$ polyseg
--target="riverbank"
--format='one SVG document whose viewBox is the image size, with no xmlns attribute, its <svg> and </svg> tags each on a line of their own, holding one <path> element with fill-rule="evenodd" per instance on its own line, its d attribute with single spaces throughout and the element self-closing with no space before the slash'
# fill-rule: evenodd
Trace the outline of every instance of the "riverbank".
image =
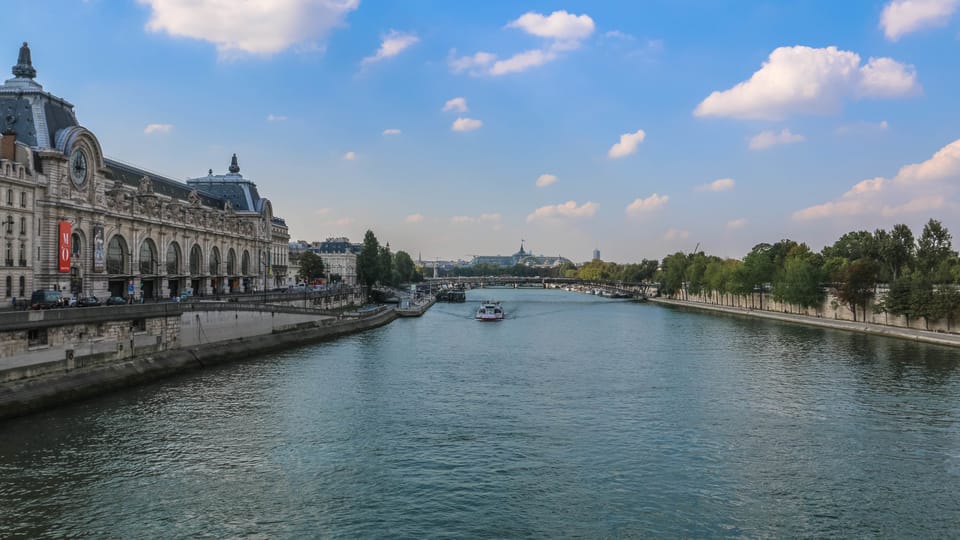
<svg viewBox="0 0 960 540">
<path fill-rule="evenodd" d="M 394 321 L 398 316 L 395 310 L 380 307 L 377 311 L 354 316 L 297 324 L 269 334 L 231 339 L 208 344 L 184 347 L 130 357 L 120 362 L 113 362 L 52 373 L 44 376 L 24 378 L 0 384 L 0 420 L 23 415 L 61 405 L 121 388 L 137 385 L 193 370 L 263 354 L 380 327 Z M 33 366 L 18 366 L 18 369 L 43 369 L 40 364 Z"/>
<path fill-rule="evenodd" d="M 881 325 L 870 323 L 837 320 L 794 314 L 724 306 L 699 302 L 675 300 L 662 298 L 647 298 L 651 302 L 666 306 L 717 312 L 735 315 L 766 319 L 798 324 L 878 335 L 934 344 L 960 347 L 960 335 L 947 333 Z"/>
</svg>

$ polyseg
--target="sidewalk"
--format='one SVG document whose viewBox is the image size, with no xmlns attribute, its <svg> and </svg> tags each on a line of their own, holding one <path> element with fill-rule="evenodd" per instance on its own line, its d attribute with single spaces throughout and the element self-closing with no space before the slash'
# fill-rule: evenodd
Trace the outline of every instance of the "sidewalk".
<svg viewBox="0 0 960 540">
<path fill-rule="evenodd" d="M 868 323 L 819 318 L 802 315 L 733 307 L 697 302 L 674 300 L 663 298 L 648 298 L 649 302 L 670 306 L 703 310 L 760 318 L 813 326 L 879 335 L 948 346 L 960 347 L 960 334 L 937 332 Z"/>
</svg>

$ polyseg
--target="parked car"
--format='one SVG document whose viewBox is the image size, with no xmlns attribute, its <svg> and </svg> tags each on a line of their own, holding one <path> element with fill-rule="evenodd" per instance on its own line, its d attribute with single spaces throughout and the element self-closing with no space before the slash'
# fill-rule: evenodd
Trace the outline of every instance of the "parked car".
<svg viewBox="0 0 960 540">
<path fill-rule="evenodd" d="M 118 296 L 112 296 L 107 299 L 105 303 L 107 305 L 122 305 L 127 304 L 127 300 L 125 298 Z"/>
<path fill-rule="evenodd" d="M 91 296 L 82 297 L 77 300 L 77 306 L 82 307 L 87 307 L 100 306 L 101 304 L 96 296 L 90 295 Z"/>
<path fill-rule="evenodd" d="M 60 291 L 50 290 L 37 290 L 32 293 L 31 300 L 31 309 L 49 309 L 63 306 L 63 298 Z"/>
</svg>

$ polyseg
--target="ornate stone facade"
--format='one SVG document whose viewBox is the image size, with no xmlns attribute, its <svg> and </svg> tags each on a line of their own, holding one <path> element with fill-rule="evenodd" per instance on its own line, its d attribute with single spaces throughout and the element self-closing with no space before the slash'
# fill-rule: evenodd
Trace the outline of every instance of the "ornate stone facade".
<svg viewBox="0 0 960 540">
<path fill-rule="evenodd" d="M 46 92 L 33 79 L 35 72 L 25 43 L 12 78 L 0 86 L 0 108 L 4 141 L 0 150 L 0 219 L 7 221 L 8 213 L 14 222 L 10 233 L 5 223 L 0 232 L 0 249 L 11 243 L 9 261 L 0 256 L 0 292 L 7 293 L 5 286 L 10 280 L 12 296 L 22 297 L 37 289 L 57 289 L 78 295 L 166 298 L 189 290 L 198 295 L 264 290 L 274 281 L 269 263 L 274 244 L 289 241 L 283 220 L 275 216 L 269 200 L 258 196 L 244 207 L 218 193 L 205 190 L 201 182 L 182 183 L 105 157 L 96 136 L 77 122 L 71 103 Z M 228 180 L 253 185 L 242 178 L 234 155 Z M 13 204 L 7 205 L 8 191 Z"/>
</svg>

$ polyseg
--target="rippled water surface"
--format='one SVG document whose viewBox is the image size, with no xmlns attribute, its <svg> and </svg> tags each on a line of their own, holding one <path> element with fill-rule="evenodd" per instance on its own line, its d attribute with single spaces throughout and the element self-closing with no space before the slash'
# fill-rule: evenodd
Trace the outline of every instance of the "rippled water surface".
<svg viewBox="0 0 960 540">
<path fill-rule="evenodd" d="M 468 304 L 437 304 L 421 319 L 401 319 L 381 329 L 203 371 L 0 424 L 0 536 L 131 538 L 165 537 L 516 538 L 693 536 L 698 537 L 955 537 L 960 523 L 960 402 L 959 351 L 903 341 L 615 301 L 559 291 L 490 289 L 470 292 Z M 510 319 L 500 323 L 479 323 L 471 315 L 483 296 L 503 300 Z"/>
</svg>

